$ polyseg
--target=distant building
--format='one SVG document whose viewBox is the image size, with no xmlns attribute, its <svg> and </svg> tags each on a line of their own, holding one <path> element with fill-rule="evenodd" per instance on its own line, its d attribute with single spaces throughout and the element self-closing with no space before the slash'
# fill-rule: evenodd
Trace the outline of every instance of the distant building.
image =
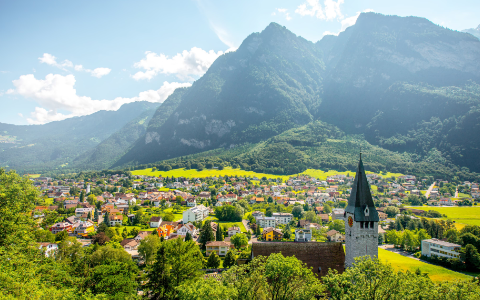
<svg viewBox="0 0 480 300">
<path fill-rule="evenodd" d="M 312 240 L 312 230 L 308 229 L 296 229 L 295 232 L 295 242 L 308 242 Z"/>
<path fill-rule="evenodd" d="M 288 224 L 293 219 L 293 215 L 289 213 L 274 213 L 273 212 L 272 217 L 274 217 L 278 225 L 279 224 Z"/>
<path fill-rule="evenodd" d="M 155 217 L 151 217 L 150 222 L 149 221 L 150 228 L 157 228 L 159 227 L 161 222 L 162 222 L 162 218 L 158 216 L 153 216 Z"/>
<path fill-rule="evenodd" d="M 446 242 L 433 238 L 426 240 L 422 240 L 421 244 L 422 246 L 422 254 L 428 257 L 435 256 L 443 257 L 448 258 L 460 258 L 460 253 L 458 252 L 462 246 L 457 244 Z"/>
<path fill-rule="evenodd" d="M 230 242 L 222 241 L 211 241 L 206 243 L 206 255 L 208 256 L 213 252 L 217 252 L 215 253 L 219 256 L 225 256 L 231 247 L 231 243 Z"/>
<path fill-rule="evenodd" d="M 256 220 L 256 224 L 261 227 L 263 228 L 270 227 L 275 227 L 276 225 L 276 219 L 273 217 L 257 217 Z"/>
<path fill-rule="evenodd" d="M 183 212 L 183 223 L 185 224 L 189 222 L 202 221 L 209 215 L 209 209 L 207 208 L 203 205 L 199 205 L 195 207 L 193 207 Z"/>
</svg>

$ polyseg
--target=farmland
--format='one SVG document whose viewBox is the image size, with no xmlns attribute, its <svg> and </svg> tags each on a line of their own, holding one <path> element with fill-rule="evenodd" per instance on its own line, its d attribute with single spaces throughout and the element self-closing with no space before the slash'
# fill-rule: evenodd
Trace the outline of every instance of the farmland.
<svg viewBox="0 0 480 300">
<path fill-rule="evenodd" d="M 472 206 L 474 207 L 441 207 L 425 206 L 420 207 L 410 207 L 412 208 L 426 211 L 430 210 L 434 210 L 446 215 L 448 217 L 442 219 L 450 219 L 458 223 L 466 224 L 471 225 L 480 225 L 480 207 Z"/>
</svg>

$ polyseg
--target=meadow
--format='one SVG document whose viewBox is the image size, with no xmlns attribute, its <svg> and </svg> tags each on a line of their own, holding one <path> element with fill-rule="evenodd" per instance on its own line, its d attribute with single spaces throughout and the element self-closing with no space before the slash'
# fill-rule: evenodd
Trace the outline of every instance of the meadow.
<svg viewBox="0 0 480 300">
<path fill-rule="evenodd" d="M 420 261 L 409 257 L 405 257 L 399 254 L 383 249 L 379 248 L 379 258 L 382 262 L 386 262 L 392 265 L 395 270 L 402 271 L 406 271 L 415 272 L 418 268 L 424 273 L 428 273 L 428 276 L 434 281 L 441 281 L 464 280 L 470 280 L 473 278 L 471 276 L 461 273 L 456 272 L 442 267 Z"/>
<path fill-rule="evenodd" d="M 294 177 L 300 175 L 307 175 L 322 180 L 326 180 L 328 177 L 341 174 L 351 176 L 355 176 L 355 172 L 347 171 L 341 172 L 333 170 L 325 171 L 314 169 L 308 169 L 304 172 L 287 176 L 283 175 L 275 175 L 262 173 L 258 173 L 251 171 L 247 171 L 239 169 L 225 168 L 224 170 L 210 169 L 205 169 L 201 171 L 194 169 L 176 169 L 168 171 L 152 171 L 152 168 L 131 171 L 133 175 L 137 175 L 171 177 L 171 176 L 176 177 L 197 178 L 214 177 L 225 176 L 254 177 L 261 178 L 263 177 L 277 179 L 275 178 L 280 178 L 284 181 L 291 177 Z M 390 177 L 394 176 L 397 177 L 403 175 L 399 173 L 379 173 L 384 177 Z M 374 172 L 366 171 L 367 175 Z"/>
<path fill-rule="evenodd" d="M 425 206 L 420 207 L 410 207 L 412 208 L 426 211 L 430 210 L 434 210 L 446 215 L 447 215 L 447 218 L 441 218 L 444 219 L 451 219 L 457 223 L 480 226 L 480 207 L 474 206 L 470 207 L 466 206 L 462 207 L 443 207 Z"/>
</svg>

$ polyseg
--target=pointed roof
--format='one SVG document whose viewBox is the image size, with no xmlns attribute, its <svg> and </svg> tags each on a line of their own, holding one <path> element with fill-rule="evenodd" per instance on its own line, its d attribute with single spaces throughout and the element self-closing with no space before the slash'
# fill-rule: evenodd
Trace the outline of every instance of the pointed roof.
<svg viewBox="0 0 480 300">
<path fill-rule="evenodd" d="M 360 153 L 360 158 L 356 173 L 354 182 L 351 193 L 346 210 L 346 212 L 354 214 L 354 221 L 372 221 L 379 222 L 379 217 L 374 204 L 371 194 L 365 171 L 361 157 Z"/>
</svg>

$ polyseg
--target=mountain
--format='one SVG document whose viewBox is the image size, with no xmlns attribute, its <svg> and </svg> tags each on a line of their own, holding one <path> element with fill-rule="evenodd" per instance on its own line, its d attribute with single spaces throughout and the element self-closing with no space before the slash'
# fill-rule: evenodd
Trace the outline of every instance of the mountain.
<svg viewBox="0 0 480 300">
<path fill-rule="evenodd" d="M 461 32 L 465 32 L 471 34 L 476 37 L 480 39 L 480 24 L 477 28 L 473 28 L 464 30 Z"/>
<path fill-rule="evenodd" d="M 255 33 L 246 38 L 237 51 L 225 54 L 218 58 L 205 75 L 184 92 L 172 95 L 179 104 L 160 126 L 152 127 L 115 166 L 122 166 L 151 163 L 187 155 L 191 158 L 203 156 L 191 154 L 222 148 L 209 153 L 237 153 L 248 151 L 273 137 L 319 120 L 351 137 L 361 135 L 363 141 L 387 152 L 390 157 L 396 152 L 408 158 L 414 168 L 435 173 L 435 167 L 445 173 L 445 166 L 463 167 L 465 172 L 473 171 L 480 172 L 480 163 L 475 155 L 480 146 L 480 141 L 475 134 L 480 128 L 480 41 L 470 34 L 454 31 L 438 26 L 423 18 L 389 16 L 373 13 L 362 13 L 355 24 L 336 36 L 327 36 L 314 44 L 273 23 L 260 33 Z M 298 161 L 295 155 L 279 156 L 276 163 L 268 160 L 286 173 L 295 160 L 300 169 L 307 165 Z M 255 153 L 260 157 L 270 148 Z M 277 153 L 283 153 L 281 147 L 276 147 Z M 396 167 L 391 162 L 382 166 Z M 257 165 L 254 158 L 248 165 Z M 328 147 L 325 151 L 338 151 Z M 298 158 L 306 157 L 297 152 Z M 320 165 L 329 165 L 324 160 Z"/>
<path fill-rule="evenodd" d="M 90 115 L 53 122 L 42 125 L 14 125 L 0 123 L 0 138 L 8 142 L 0 144 L 0 165 L 14 169 L 21 170 L 26 169 L 31 172 L 61 168 L 69 168 L 74 162 L 77 157 L 89 151 L 94 151 L 96 146 L 104 147 L 102 142 L 126 126 L 133 120 L 141 117 L 145 124 L 155 112 L 159 104 L 146 102 L 137 102 L 123 105 L 118 111 L 100 111 Z M 131 136 L 135 139 L 139 137 Z"/>
</svg>

